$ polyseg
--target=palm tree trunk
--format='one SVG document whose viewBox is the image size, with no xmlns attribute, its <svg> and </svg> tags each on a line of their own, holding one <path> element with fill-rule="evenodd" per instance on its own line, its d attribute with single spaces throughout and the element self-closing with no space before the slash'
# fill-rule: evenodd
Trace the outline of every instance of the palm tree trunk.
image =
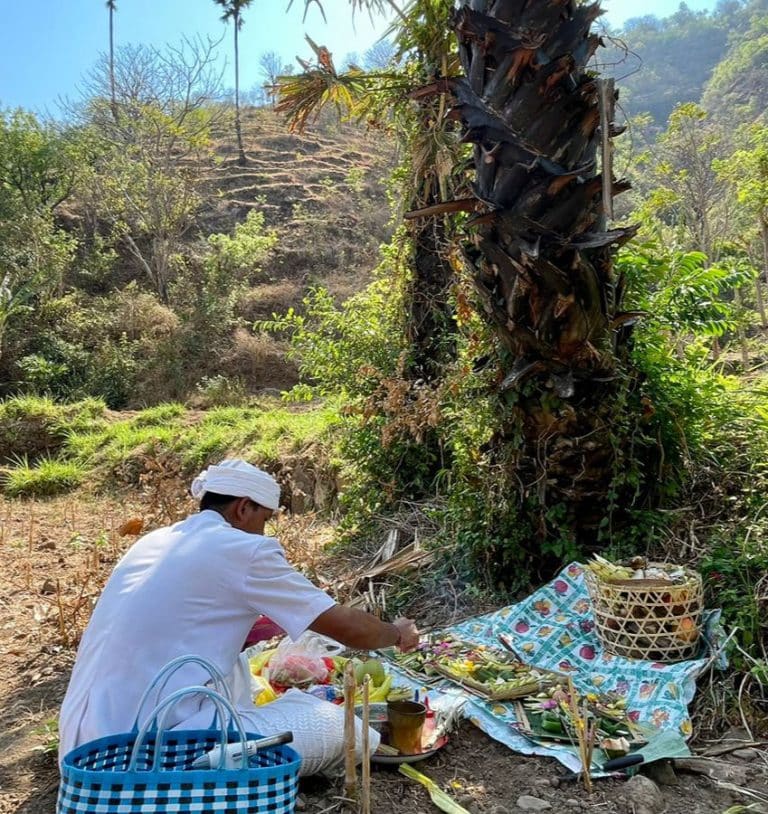
<svg viewBox="0 0 768 814">
<path fill-rule="evenodd" d="M 109 4 L 109 67 L 110 83 L 111 105 L 111 110 L 114 121 L 117 122 L 118 117 L 115 78 L 114 43 L 114 6 Z"/>
<path fill-rule="evenodd" d="M 485 312 L 502 346 L 500 404 L 505 424 L 494 440 L 498 460 L 510 468 L 510 483 L 518 484 L 520 506 L 534 506 L 529 522 L 545 550 L 555 551 L 565 537 L 572 543 L 594 546 L 620 498 L 611 487 L 617 472 L 628 465 L 625 449 L 617 448 L 615 426 L 622 416 L 621 349 L 636 315 L 621 313 L 622 284 L 614 275 L 612 260 L 616 248 L 634 235 L 635 228 L 605 229 L 602 216 L 602 181 L 595 164 L 600 141 L 597 81 L 585 68 L 600 41 L 589 29 L 600 12 L 597 4 L 573 4 L 567 0 L 464 0 L 454 20 L 465 77 L 447 82 L 456 100 L 452 115 L 461 122 L 464 141 L 474 144 L 475 194 L 486 211 L 469 219 L 473 237 L 464 255 Z M 613 195 L 629 188 L 628 183 L 612 181 Z"/>
<path fill-rule="evenodd" d="M 407 378 L 431 384 L 440 381 L 444 375 L 446 366 L 455 359 L 456 345 L 456 326 L 454 310 L 451 303 L 451 289 L 455 281 L 455 276 L 447 257 L 449 238 L 446 233 L 445 216 L 439 214 L 418 223 L 412 238 L 414 247 L 412 264 L 413 278 L 406 289 L 405 306 L 407 313 L 406 329 L 409 349 L 409 358 L 406 371 Z M 431 202 L 437 201 L 436 196 Z"/>
<path fill-rule="evenodd" d="M 235 15 L 233 22 L 234 26 L 235 75 L 235 125 L 239 157 L 237 162 L 242 166 L 246 166 L 247 160 L 243 145 L 241 126 L 239 95 L 239 30 L 240 22 L 239 15 Z"/>
</svg>

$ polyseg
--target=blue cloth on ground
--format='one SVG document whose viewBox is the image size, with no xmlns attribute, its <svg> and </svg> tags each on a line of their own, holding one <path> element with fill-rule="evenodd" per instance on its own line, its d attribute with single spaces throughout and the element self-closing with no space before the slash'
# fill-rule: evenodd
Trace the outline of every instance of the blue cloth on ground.
<svg viewBox="0 0 768 814">
<path fill-rule="evenodd" d="M 672 730 L 687 738 L 693 730 L 687 707 L 694 697 L 697 677 L 710 662 L 716 645 L 722 637 L 718 610 L 705 613 L 705 633 L 699 658 L 670 665 L 629 659 L 604 653 L 595 632 L 591 606 L 581 565 L 572 562 L 553 580 L 519 603 L 442 630 L 461 639 L 500 648 L 499 634 L 507 636 L 521 657 L 528 663 L 570 675 L 577 689 L 584 693 L 616 693 L 626 699 L 628 714 L 649 739 L 657 730 Z M 551 756 L 575 771 L 581 767 L 574 747 L 552 743 L 544 746 L 533 743 L 516 731 L 517 722 L 514 702 L 486 701 L 468 694 L 463 714 L 490 736 L 518 752 Z"/>
</svg>

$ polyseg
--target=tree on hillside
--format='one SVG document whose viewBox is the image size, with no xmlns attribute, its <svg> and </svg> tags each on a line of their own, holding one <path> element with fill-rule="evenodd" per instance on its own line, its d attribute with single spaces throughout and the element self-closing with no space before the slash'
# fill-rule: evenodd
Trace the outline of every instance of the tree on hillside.
<svg viewBox="0 0 768 814">
<path fill-rule="evenodd" d="M 261 73 L 265 80 L 263 85 L 267 98 L 270 99 L 273 105 L 276 103 L 278 83 L 278 78 L 282 75 L 286 75 L 292 73 L 292 66 L 285 65 L 280 54 L 274 51 L 269 51 L 261 54 L 259 58 L 259 65 Z"/>
<path fill-rule="evenodd" d="M 197 39 L 161 50 L 145 46 L 127 46 L 117 50 L 115 72 L 119 115 L 115 121 L 109 113 L 101 90 L 108 82 L 108 68 L 103 62 L 91 73 L 81 105 L 73 110 L 89 138 L 93 154 L 87 182 L 80 185 L 78 198 L 89 235 L 107 235 L 115 246 L 124 250 L 166 304 L 174 268 L 173 262 L 182 238 L 191 227 L 200 201 L 198 163 L 210 155 L 212 128 L 222 116 L 222 107 L 214 104 L 221 90 L 215 42 Z"/>
<path fill-rule="evenodd" d="M 71 195 L 79 171 L 78 144 L 74 138 L 50 124 L 45 124 L 32 114 L 19 109 L 15 111 L 0 111 L 0 217 L 4 208 L 9 215 L 12 210 L 33 213 L 50 212 Z"/>
<path fill-rule="evenodd" d="M 678 105 L 670 117 L 666 131 L 657 138 L 655 143 L 642 158 L 640 177 L 638 183 L 647 196 L 643 207 L 655 215 L 682 239 L 685 248 L 703 252 L 713 263 L 717 258 L 719 248 L 724 238 L 729 234 L 731 214 L 724 180 L 714 171 L 713 162 L 722 157 L 725 150 L 725 135 L 704 109 L 692 103 Z"/>
<path fill-rule="evenodd" d="M 13 319 L 21 319 L 29 311 L 31 304 L 60 287 L 63 276 L 73 257 L 75 241 L 54 224 L 54 209 L 71 195 L 84 159 L 77 141 L 69 134 L 42 123 L 33 115 L 20 110 L 13 112 L 0 111 L 0 354 L 1 358 L 6 330 Z"/>
<path fill-rule="evenodd" d="M 244 23 L 242 12 L 251 4 L 252 0 L 214 0 L 214 2 L 224 10 L 221 18 L 225 23 L 232 19 L 234 34 L 235 91 L 235 126 L 239 156 L 238 160 L 240 165 L 245 165 L 247 160 L 243 144 L 240 112 L 239 87 L 239 32 Z"/>
<path fill-rule="evenodd" d="M 755 10 L 751 16 L 748 29 L 734 38 L 728 52 L 714 68 L 702 96 L 702 104 L 718 119 L 730 128 L 742 123 L 749 123 L 765 116 L 765 111 L 768 106 L 768 29 L 768 14 L 765 9 Z"/>
<path fill-rule="evenodd" d="M 114 14 L 116 10 L 116 0 L 107 0 L 106 4 L 109 14 L 109 65 L 110 87 L 110 95 L 112 112 L 115 117 L 117 116 L 117 106 L 115 84 L 114 59 Z"/>
<path fill-rule="evenodd" d="M 621 80 L 622 94 L 622 105 L 632 116 L 647 112 L 651 114 L 657 126 L 663 126 L 676 104 L 687 102 L 699 102 L 704 87 L 714 68 L 726 52 L 730 30 L 727 23 L 716 14 L 692 11 L 682 3 L 677 12 L 662 20 L 650 15 L 629 20 L 618 34 L 619 39 L 606 38 L 606 50 L 600 52 L 601 73 Z"/>
<path fill-rule="evenodd" d="M 736 191 L 737 199 L 748 219 L 741 237 L 746 239 L 747 247 L 756 237 L 761 249 L 763 271 L 756 281 L 757 300 L 764 328 L 767 327 L 761 287 L 768 278 L 768 125 L 756 124 L 747 129 L 746 145 L 724 160 L 715 163 L 715 169 Z"/>
</svg>

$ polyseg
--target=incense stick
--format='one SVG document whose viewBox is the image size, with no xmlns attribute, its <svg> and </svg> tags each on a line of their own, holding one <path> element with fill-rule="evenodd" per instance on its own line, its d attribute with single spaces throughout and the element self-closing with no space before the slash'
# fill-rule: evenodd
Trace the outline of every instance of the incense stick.
<svg viewBox="0 0 768 814">
<path fill-rule="evenodd" d="M 353 661 L 349 660 L 345 668 L 344 677 L 345 717 L 344 722 L 345 764 L 345 797 L 357 801 L 357 786 L 355 745 L 355 702 L 356 684 Z"/>
<path fill-rule="evenodd" d="M 585 789 L 590 794 L 592 790 L 591 771 L 591 760 L 592 748 L 589 744 L 594 742 L 594 734 L 591 727 L 588 734 L 587 729 L 588 714 L 585 700 L 582 713 L 580 714 L 576 700 L 576 691 L 571 677 L 569 675 L 568 680 L 569 710 L 572 724 L 576 734 L 580 758 L 582 765 L 582 776 Z"/>
<path fill-rule="evenodd" d="M 362 777 L 361 808 L 362 814 L 370 814 L 371 810 L 371 786 L 369 742 L 369 700 L 370 684 L 371 680 L 370 675 L 366 675 L 364 679 L 362 690 Z"/>
</svg>

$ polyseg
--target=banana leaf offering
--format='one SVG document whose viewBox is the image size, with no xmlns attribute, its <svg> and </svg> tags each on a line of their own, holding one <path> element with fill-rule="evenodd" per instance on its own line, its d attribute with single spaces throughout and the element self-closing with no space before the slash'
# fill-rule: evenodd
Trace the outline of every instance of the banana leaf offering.
<svg viewBox="0 0 768 814">
<path fill-rule="evenodd" d="M 554 684 L 516 704 L 520 733 L 535 739 L 576 744 L 577 738 L 568 686 L 564 684 Z M 598 745 L 611 757 L 621 756 L 612 752 L 621 752 L 623 741 L 625 753 L 631 748 L 645 742 L 637 727 L 629 717 L 626 708 L 626 699 L 616 694 L 608 693 L 604 694 L 588 693 L 584 695 L 575 691 L 575 706 L 585 711 L 586 720 L 595 724 Z"/>
<path fill-rule="evenodd" d="M 451 636 L 427 638 L 413 653 L 400 653 L 394 650 L 386 651 L 385 655 L 406 671 L 421 678 L 433 679 L 438 676 L 448 679 L 484 698 L 501 701 L 524 697 L 562 680 L 562 675 L 545 669 L 525 664 L 503 650 L 457 639 Z"/>
</svg>

